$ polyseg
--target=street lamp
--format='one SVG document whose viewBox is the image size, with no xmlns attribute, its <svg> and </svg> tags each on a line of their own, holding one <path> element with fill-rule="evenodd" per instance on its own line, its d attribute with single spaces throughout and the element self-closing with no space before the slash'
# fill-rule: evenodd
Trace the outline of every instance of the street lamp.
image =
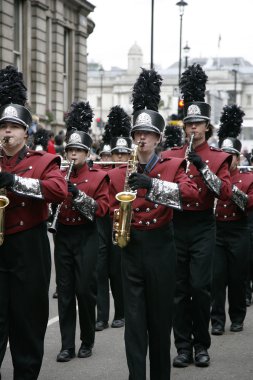
<svg viewBox="0 0 253 380">
<path fill-rule="evenodd" d="M 188 66 L 188 60 L 189 56 L 190 48 L 188 45 L 188 41 L 187 40 L 185 47 L 183 48 L 185 57 L 185 70 Z"/>
<path fill-rule="evenodd" d="M 102 118 L 103 104 L 102 99 L 103 101 L 103 86 L 104 70 L 102 66 L 99 68 L 100 80 L 100 125 L 102 129 Z"/>
<path fill-rule="evenodd" d="M 181 77 L 181 73 L 182 57 L 182 23 L 184 12 L 184 7 L 188 5 L 187 1 L 181 0 L 177 2 L 176 5 L 179 6 L 180 18 L 180 33 L 179 50 L 179 65 L 178 80 L 178 84 L 179 82 Z"/>
<path fill-rule="evenodd" d="M 234 74 L 234 101 L 236 104 L 237 98 L 237 77 L 239 66 L 239 64 L 236 60 L 233 64 L 234 69 L 232 69 L 232 71 Z"/>
</svg>

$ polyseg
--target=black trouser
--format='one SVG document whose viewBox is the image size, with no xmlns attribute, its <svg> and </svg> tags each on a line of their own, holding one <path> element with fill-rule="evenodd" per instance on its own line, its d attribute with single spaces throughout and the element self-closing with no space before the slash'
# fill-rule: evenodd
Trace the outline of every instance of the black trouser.
<svg viewBox="0 0 253 380">
<path fill-rule="evenodd" d="M 248 217 L 248 224 L 250 231 L 250 247 L 249 260 L 248 277 L 246 287 L 246 299 L 247 297 L 250 301 L 252 299 L 253 283 L 253 212 L 251 212 Z"/>
<path fill-rule="evenodd" d="M 149 344 L 150 372 L 150 380 L 170 380 L 170 339 L 172 320 L 173 297 L 174 293 L 176 256 L 173 234 L 173 228 L 171 224 L 160 229 L 145 231 L 135 230 L 131 230 L 131 235 L 130 242 L 123 252 L 122 257 L 122 272 L 125 308 L 125 344 L 130 380 L 146 380 L 146 362 L 147 348 Z"/>
<path fill-rule="evenodd" d="M 78 226 L 68 226 L 60 224 L 55 237 L 55 253 L 57 278 L 58 300 L 59 317 L 62 345 L 62 349 L 68 349 L 75 348 L 76 310 L 76 299 L 77 297 L 80 328 L 80 338 L 83 344 L 89 347 L 93 347 L 95 336 L 95 317 L 96 295 L 96 265 L 98 250 L 98 234 L 95 222 Z"/>
<path fill-rule="evenodd" d="M 120 319 L 124 318 L 123 294 L 121 270 L 121 257 L 122 251 L 119 247 L 112 244 L 112 234 L 111 221 L 109 215 L 107 215 L 103 218 L 97 219 L 99 233 L 100 245 L 97 266 L 98 291 L 97 298 L 97 321 L 103 321 L 107 322 L 109 318 L 110 299 L 109 294 L 109 285 L 111 288 L 112 294 L 114 301 L 114 311 L 115 309 L 114 319 Z"/>
<path fill-rule="evenodd" d="M 176 287 L 174 303 L 174 309 L 173 328 L 175 340 L 175 344 L 178 351 L 182 349 L 191 351 L 193 346 L 197 349 L 200 347 L 209 348 L 211 341 L 209 331 L 211 296 L 211 283 L 212 265 L 215 241 L 215 221 L 211 210 L 205 211 L 192 211 L 175 212 L 174 220 L 175 238 L 177 253 Z"/>
<path fill-rule="evenodd" d="M 44 223 L 29 230 L 6 236 L 3 244 L 0 248 L 0 367 L 4 357 L 8 339 L 9 339 L 10 347 L 14 369 L 14 380 L 34 380 L 38 378 L 42 362 L 44 351 L 44 340 L 48 319 L 49 306 L 48 295 L 51 267 L 51 262 L 50 247 L 47 234 L 47 227 Z"/>
<path fill-rule="evenodd" d="M 250 233 L 246 220 L 241 221 L 227 222 L 217 222 L 217 233 L 213 271 L 212 292 L 212 304 L 211 317 L 212 325 L 224 327 L 226 318 L 225 306 L 226 294 L 226 287 L 228 290 L 228 301 L 229 307 L 228 312 L 232 322 L 243 323 L 246 315 L 246 284 L 248 271 L 250 239 Z"/>
</svg>

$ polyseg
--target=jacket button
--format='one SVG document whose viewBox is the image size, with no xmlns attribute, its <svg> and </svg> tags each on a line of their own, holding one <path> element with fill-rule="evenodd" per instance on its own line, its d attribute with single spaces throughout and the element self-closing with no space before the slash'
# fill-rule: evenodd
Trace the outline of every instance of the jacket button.
<svg viewBox="0 0 253 380">
<path fill-rule="evenodd" d="M 143 224 L 143 222 L 141 221 L 139 221 L 139 224 Z"/>
<path fill-rule="evenodd" d="M 198 191 L 201 192 L 202 190 L 202 188 L 199 188 Z"/>
<path fill-rule="evenodd" d="M 154 208 L 158 208 L 158 206 L 160 205 L 156 204 L 155 203 Z"/>
<path fill-rule="evenodd" d="M 234 213 L 231 215 L 235 216 L 237 214 Z"/>
<path fill-rule="evenodd" d="M 153 219 L 153 223 L 157 223 L 157 219 Z"/>
<path fill-rule="evenodd" d="M 147 220 L 146 225 L 149 226 L 150 224 L 149 220 L 148 222 Z"/>
<path fill-rule="evenodd" d="M 19 226 L 21 226 L 25 225 L 24 224 L 23 220 L 22 222 L 21 220 L 19 224 L 21 225 Z"/>
<path fill-rule="evenodd" d="M 68 207 L 66 203 L 65 205 L 65 209 L 69 208 Z"/>
<path fill-rule="evenodd" d="M 75 222 L 75 218 L 72 218 L 72 222 Z"/>
<path fill-rule="evenodd" d="M 224 215 L 225 220 L 227 217 L 227 215 Z"/>
<path fill-rule="evenodd" d="M 187 207 L 190 207 L 190 204 L 187 204 Z"/>
<path fill-rule="evenodd" d="M 189 175 L 190 178 L 194 178 L 193 177 L 192 173 L 191 175 Z"/>
<path fill-rule="evenodd" d="M 138 212 L 139 210 L 139 208 L 137 208 L 134 210 Z"/>
<path fill-rule="evenodd" d="M 148 208 L 147 207 L 146 212 L 150 212 L 150 208 Z"/>
<path fill-rule="evenodd" d="M 22 202 L 21 205 L 23 208 L 25 206 L 25 202 Z"/>
<path fill-rule="evenodd" d="M 69 221 L 69 218 L 66 218 L 66 221 Z"/>
<path fill-rule="evenodd" d="M 227 206 L 227 204 L 224 204 L 224 208 L 228 207 Z"/>
<path fill-rule="evenodd" d="M 197 208 L 199 205 L 198 201 L 196 204 Z"/>
</svg>

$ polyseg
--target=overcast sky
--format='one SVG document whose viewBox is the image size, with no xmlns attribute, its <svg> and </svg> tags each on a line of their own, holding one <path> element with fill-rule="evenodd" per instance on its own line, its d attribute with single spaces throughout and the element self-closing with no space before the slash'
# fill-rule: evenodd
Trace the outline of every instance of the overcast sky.
<svg viewBox="0 0 253 380">
<path fill-rule="evenodd" d="M 234 56 L 243 57 L 253 64 L 253 0 L 186 0 L 188 4 L 185 8 L 183 19 L 182 47 L 184 47 L 187 40 L 191 49 L 190 54 L 191 58 L 198 57 L 225 56 L 223 57 Z M 151 0 L 88 0 L 97 7 L 89 16 L 96 24 L 95 29 L 88 39 L 88 61 L 101 63 L 107 71 L 113 66 L 127 68 L 128 51 L 135 42 L 141 47 L 144 57 L 144 63 L 150 64 L 151 24 Z M 178 0 L 154 0 L 154 51 L 153 58 L 154 64 L 166 68 L 179 59 L 179 27 L 180 23 L 179 8 L 176 4 Z"/>
</svg>

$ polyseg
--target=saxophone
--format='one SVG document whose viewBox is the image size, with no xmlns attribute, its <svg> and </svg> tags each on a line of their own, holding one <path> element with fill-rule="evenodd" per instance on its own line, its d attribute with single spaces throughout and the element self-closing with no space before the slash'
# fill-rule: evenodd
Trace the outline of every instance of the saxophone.
<svg viewBox="0 0 253 380">
<path fill-rule="evenodd" d="M 116 194 L 115 198 L 120 202 L 120 208 L 114 210 L 113 222 L 112 233 L 112 240 L 113 244 L 123 248 L 127 245 L 130 239 L 130 231 L 132 215 L 132 203 L 136 197 L 137 191 L 134 191 L 129 187 L 128 182 L 129 176 L 137 171 L 138 161 L 137 155 L 139 143 L 137 144 L 133 150 L 127 164 L 127 167 L 123 191 Z"/>
</svg>

